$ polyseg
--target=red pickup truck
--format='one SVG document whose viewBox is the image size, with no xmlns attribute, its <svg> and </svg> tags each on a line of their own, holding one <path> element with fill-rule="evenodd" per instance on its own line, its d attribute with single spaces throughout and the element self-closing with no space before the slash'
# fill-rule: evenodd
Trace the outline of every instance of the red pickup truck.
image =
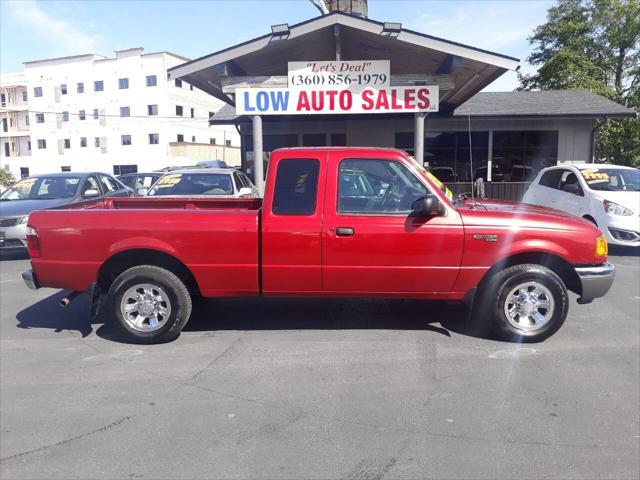
<svg viewBox="0 0 640 480">
<path fill-rule="evenodd" d="M 433 176 L 400 150 L 372 148 L 296 148 L 273 151 L 269 167 L 264 200 L 248 199 L 217 200 L 208 198 L 114 198 L 80 208 L 32 212 L 28 225 L 28 244 L 33 268 L 22 275 L 29 288 L 54 287 L 79 292 L 90 291 L 95 306 L 99 305 L 100 293 L 107 293 L 106 316 L 134 342 L 149 343 L 169 341 L 177 337 L 191 314 L 191 297 L 270 296 L 357 296 L 455 300 L 469 300 L 477 318 L 489 324 L 502 338 L 520 341 L 539 341 L 554 333 L 564 322 L 568 311 L 567 288 L 579 294 L 579 304 L 604 295 L 613 283 L 614 267 L 607 262 L 607 245 L 599 230 L 589 222 L 557 211 L 510 202 L 457 198 Z M 163 182 L 189 182 L 188 177 L 178 174 L 164 178 Z"/>
</svg>

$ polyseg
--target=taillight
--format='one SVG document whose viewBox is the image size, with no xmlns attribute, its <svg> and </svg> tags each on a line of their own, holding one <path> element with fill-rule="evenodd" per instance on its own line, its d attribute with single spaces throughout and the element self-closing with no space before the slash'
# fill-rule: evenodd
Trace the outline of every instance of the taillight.
<svg viewBox="0 0 640 480">
<path fill-rule="evenodd" d="M 37 230 L 33 226 L 28 225 L 26 229 L 26 234 L 27 246 L 29 254 L 31 258 L 37 258 L 41 256 L 40 242 Z"/>
</svg>

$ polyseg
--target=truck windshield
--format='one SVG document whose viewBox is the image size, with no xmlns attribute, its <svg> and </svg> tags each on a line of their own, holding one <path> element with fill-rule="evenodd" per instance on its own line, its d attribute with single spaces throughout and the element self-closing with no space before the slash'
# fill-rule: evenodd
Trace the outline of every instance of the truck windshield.
<svg viewBox="0 0 640 480">
<path fill-rule="evenodd" d="M 30 200 L 41 200 L 70 198 L 74 196 L 80 182 L 80 177 L 36 177 L 22 180 L 18 182 L 0 195 L 0 200 L 5 201 Z"/>
<path fill-rule="evenodd" d="M 598 191 L 640 191 L 640 170 L 607 168 L 587 168 L 579 171 L 590 189 Z"/>
<path fill-rule="evenodd" d="M 199 195 L 214 196 L 233 195 L 234 191 L 232 182 L 231 175 L 226 173 L 177 173 L 166 175 L 158 180 L 148 192 L 147 196 L 174 196 L 178 195 L 182 196 Z"/>
</svg>

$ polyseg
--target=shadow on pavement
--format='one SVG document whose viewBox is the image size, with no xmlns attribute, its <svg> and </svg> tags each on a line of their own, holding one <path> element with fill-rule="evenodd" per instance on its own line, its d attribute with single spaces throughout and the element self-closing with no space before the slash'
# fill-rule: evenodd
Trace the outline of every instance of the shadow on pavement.
<svg viewBox="0 0 640 480">
<path fill-rule="evenodd" d="M 236 298 L 232 299 L 194 299 L 193 315 L 183 331 L 190 332 L 212 332 L 222 330 L 306 330 L 310 329 L 327 330 L 368 329 L 410 330 L 431 331 L 450 338 L 450 331 L 464 335 L 495 340 L 493 336 L 470 325 L 466 309 L 460 304 L 413 300 L 355 299 L 259 298 Z M 118 332 L 105 322 L 104 312 L 92 320 L 89 319 L 89 299 L 87 294 L 80 295 L 66 309 L 57 305 L 67 292 L 61 291 L 26 308 L 17 314 L 18 328 L 29 329 L 40 328 L 61 332 L 66 330 L 79 332 L 83 338 L 95 331 L 98 336 L 112 341 L 129 343 Z"/>
<path fill-rule="evenodd" d="M 609 248 L 609 256 L 632 257 L 640 257 L 640 247 L 631 247 L 615 245 L 609 245 L 608 250 Z"/>
<path fill-rule="evenodd" d="M 24 260 L 29 260 L 29 255 L 27 249 L 6 249 L 8 250 L 2 249 L 4 250 L 0 250 L 0 261 Z"/>
</svg>

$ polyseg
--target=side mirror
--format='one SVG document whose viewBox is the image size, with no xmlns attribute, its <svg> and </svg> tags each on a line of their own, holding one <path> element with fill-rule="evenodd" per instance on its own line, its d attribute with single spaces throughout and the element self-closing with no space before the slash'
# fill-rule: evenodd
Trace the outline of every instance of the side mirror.
<svg viewBox="0 0 640 480">
<path fill-rule="evenodd" d="M 139 196 L 145 196 L 148 192 L 149 189 L 147 188 L 140 188 L 136 190 L 136 194 Z"/>
<path fill-rule="evenodd" d="M 412 209 L 411 216 L 418 217 L 428 217 L 437 216 L 441 215 L 441 206 L 439 200 L 433 194 L 429 194 L 424 197 L 417 199 L 412 205 Z"/>
<path fill-rule="evenodd" d="M 94 198 L 99 196 L 100 194 L 100 192 L 96 189 L 87 189 L 82 193 L 83 198 Z"/>
<path fill-rule="evenodd" d="M 578 183 L 570 183 L 572 184 L 567 184 L 562 187 L 562 190 L 568 193 L 575 194 L 573 195 L 583 196 L 583 192 Z"/>
<path fill-rule="evenodd" d="M 245 196 L 251 196 L 252 194 L 252 189 L 249 187 L 243 187 L 239 189 L 238 194 L 238 195 L 242 197 Z"/>
</svg>

